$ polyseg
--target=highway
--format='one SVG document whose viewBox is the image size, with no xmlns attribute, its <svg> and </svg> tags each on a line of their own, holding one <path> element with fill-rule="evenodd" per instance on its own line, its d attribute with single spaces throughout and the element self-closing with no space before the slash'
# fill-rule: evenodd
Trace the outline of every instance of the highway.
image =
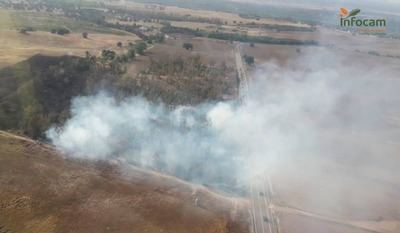
<svg viewBox="0 0 400 233">
<path fill-rule="evenodd" d="M 250 184 L 251 211 L 250 211 L 252 223 L 252 227 L 251 231 L 254 233 L 280 233 L 279 220 L 273 208 L 272 198 L 273 194 L 272 185 L 270 179 L 268 175 L 264 175 L 259 177 Z M 242 103 L 246 102 L 248 98 L 249 86 L 249 79 L 247 75 L 246 66 L 243 61 L 242 56 L 240 43 L 235 43 L 234 53 L 236 64 L 239 82 L 239 98 Z"/>
<path fill-rule="evenodd" d="M 243 61 L 241 51 L 241 44 L 236 42 L 235 43 L 234 54 L 236 65 L 239 82 L 239 99 L 242 101 L 246 101 L 248 94 L 249 90 L 249 86 L 248 84 L 249 80 L 247 76 L 246 67 L 246 66 Z"/>
<path fill-rule="evenodd" d="M 259 178 L 250 185 L 251 208 L 252 222 L 253 227 L 252 231 L 255 233 L 280 233 L 279 219 L 274 210 L 272 200 L 272 190 L 267 183 L 268 181 L 264 178 L 267 176 Z"/>
</svg>

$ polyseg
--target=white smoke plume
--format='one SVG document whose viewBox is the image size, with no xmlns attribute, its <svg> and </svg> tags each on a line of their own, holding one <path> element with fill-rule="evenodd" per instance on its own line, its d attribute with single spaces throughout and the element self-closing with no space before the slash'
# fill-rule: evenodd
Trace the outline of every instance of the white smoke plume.
<svg viewBox="0 0 400 233">
<path fill-rule="evenodd" d="M 362 62 L 354 63 L 349 67 L 347 58 L 322 50 L 317 53 L 305 55 L 299 60 L 293 60 L 285 67 L 272 62 L 259 67 L 252 78 L 248 101 L 242 105 L 233 102 L 207 103 L 197 106 L 182 106 L 172 109 L 162 105 L 151 103 L 139 97 L 134 97 L 121 101 L 115 100 L 111 94 L 103 93 L 93 96 L 75 98 L 72 105 L 72 118 L 60 129 L 52 128 L 47 133 L 50 140 L 61 150 L 73 157 L 104 160 L 119 158 L 128 163 L 159 170 L 196 182 L 222 184 L 233 187 L 266 171 L 277 174 L 281 173 L 292 174 L 286 171 L 303 165 L 303 177 L 325 173 L 324 161 L 330 159 L 353 167 L 355 171 L 375 171 L 380 166 L 393 173 L 390 177 L 395 177 L 392 163 L 396 145 L 381 146 L 385 142 L 395 142 L 398 138 L 399 132 L 390 119 L 400 113 L 400 97 L 397 93 L 400 83 L 396 72 L 388 66 L 373 69 Z M 377 158 L 383 153 L 389 157 L 382 162 Z"/>
</svg>

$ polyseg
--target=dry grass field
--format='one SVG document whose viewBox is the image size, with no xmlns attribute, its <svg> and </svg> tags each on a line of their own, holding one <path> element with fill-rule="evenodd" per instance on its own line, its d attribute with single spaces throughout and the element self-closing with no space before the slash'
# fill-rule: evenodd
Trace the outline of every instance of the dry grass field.
<svg viewBox="0 0 400 233">
<path fill-rule="evenodd" d="M 117 232 L 126 232 L 130 231 L 154 233 L 163 232 L 184 233 L 188 232 L 241 233 L 248 233 L 247 220 L 247 201 L 223 196 L 211 192 L 205 188 L 192 185 L 175 178 L 135 168 L 120 168 L 116 165 L 112 165 L 99 162 L 95 164 L 87 164 L 83 161 L 76 161 L 65 158 L 51 148 L 31 140 L 6 133 L 0 131 L 0 190 L 0 232 L 43 233 L 70 232 L 80 233 Z"/>
<path fill-rule="evenodd" d="M 63 36 L 52 34 L 48 32 L 39 31 L 26 34 L 22 34 L 14 30 L 0 30 L 0 67 L 11 65 L 28 58 L 36 54 L 51 55 L 71 55 L 84 56 L 86 51 L 88 51 L 93 54 L 97 54 L 104 49 L 112 49 L 117 51 L 122 49 L 117 47 L 117 43 L 121 42 L 126 45 L 130 42 L 134 42 L 139 39 L 135 34 L 123 35 L 103 34 L 97 33 L 89 34 L 88 39 L 84 39 L 80 33 L 73 33 Z"/>
<path fill-rule="evenodd" d="M 103 27 L 91 24 L 92 23 L 72 19 L 56 14 L 44 12 L 18 11 L 0 9 L 0 68 L 17 63 L 34 55 L 39 53 L 45 55 L 74 55 L 83 56 L 86 51 L 96 54 L 103 49 L 111 49 L 118 50 L 117 43 L 120 42 L 126 44 L 130 42 L 134 42 L 139 39 L 136 35 L 122 31 Z M 50 33 L 50 30 L 57 27 L 64 27 L 69 29 L 71 33 L 63 36 Z M 21 28 L 32 27 L 35 31 L 24 34 L 18 32 Z M 89 38 L 85 40 L 82 36 L 82 32 L 89 32 Z"/>
<path fill-rule="evenodd" d="M 150 9 L 145 6 L 148 4 L 137 3 L 133 2 L 129 2 L 123 1 L 125 2 L 113 2 L 107 4 L 116 5 L 128 9 L 144 11 L 157 12 L 163 12 L 169 14 L 173 14 L 182 16 L 189 15 L 196 17 L 215 19 L 219 19 L 224 22 L 226 21 L 229 25 L 235 24 L 234 21 L 238 23 L 240 22 L 244 23 L 248 23 L 255 22 L 255 20 L 243 18 L 236 14 L 224 12 L 211 11 L 203 10 L 197 10 L 178 7 L 172 6 L 167 6 L 164 10 L 154 9 Z M 309 25 L 295 23 L 284 20 L 280 20 L 268 18 L 263 18 L 256 22 L 262 24 L 273 24 L 282 25 L 299 26 L 306 27 Z"/>
</svg>

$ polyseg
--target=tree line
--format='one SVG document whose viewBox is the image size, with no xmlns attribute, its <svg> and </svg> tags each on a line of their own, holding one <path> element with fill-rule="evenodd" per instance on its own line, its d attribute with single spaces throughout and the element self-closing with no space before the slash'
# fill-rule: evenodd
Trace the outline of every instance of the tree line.
<svg viewBox="0 0 400 233">
<path fill-rule="evenodd" d="M 208 32 L 204 30 L 185 28 L 172 26 L 170 25 L 166 25 L 160 30 L 164 33 L 174 33 L 185 34 L 194 36 L 199 37 L 206 37 L 210 38 L 231 41 L 236 41 L 252 43 L 276 44 L 287 45 L 319 45 L 318 41 L 310 40 L 300 40 L 281 38 L 276 38 L 264 36 L 250 36 L 245 34 L 233 33 L 225 33 L 216 31 L 212 32 Z"/>
</svg>

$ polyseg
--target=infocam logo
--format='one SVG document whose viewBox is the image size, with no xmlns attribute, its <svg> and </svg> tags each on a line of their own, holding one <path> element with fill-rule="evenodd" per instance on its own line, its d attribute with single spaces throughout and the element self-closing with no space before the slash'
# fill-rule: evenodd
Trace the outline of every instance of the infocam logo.
<svg viewBox="0 0 400 233">
<path fill-rule="evenodd" d="M 386 27 L 386 20 L 384 19 L 380 19 L 360 18 L 356 16 L 362 11 L 359 9 L 354 9 L 350 11 L 348 9 L 344 8 L 340 8 L 340 17 L 341 15 L 340 22 L 340 26 L 343 27 L 365 27 L 382 28 Z"/>
</svg>

